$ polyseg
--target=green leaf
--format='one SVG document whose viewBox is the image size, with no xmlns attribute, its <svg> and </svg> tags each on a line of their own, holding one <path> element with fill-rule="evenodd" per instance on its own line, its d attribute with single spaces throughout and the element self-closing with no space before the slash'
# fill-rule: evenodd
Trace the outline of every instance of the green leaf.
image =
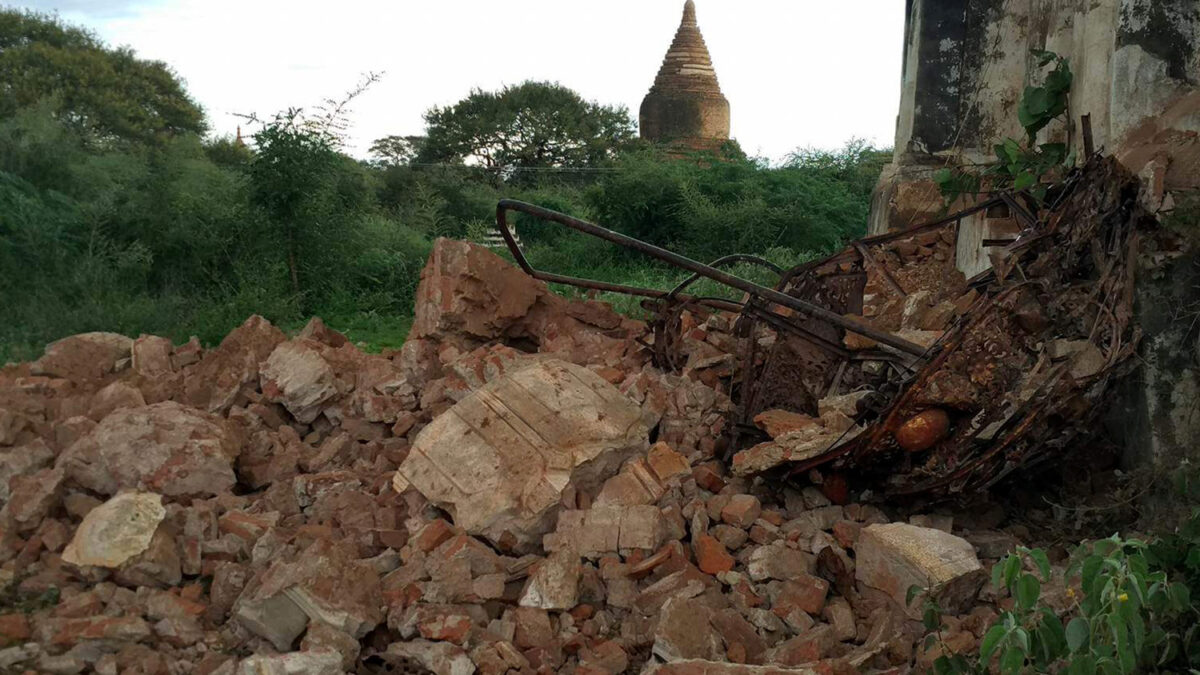
<svg viewBox="0 0 1200 675">
<path fill-rule="evenodd" d="M 1047 143 L 1039 146 L 1039 149 L 1047 166 L 1062 164 L 1067 155 L 1068 149 L 1066 144 L 1062 143 Z"/>
<path fill-rule="evenodd" d="M 1021 561 L 1018 556 L 1008 555 L 1004 562 L 1004 577 L 1005 587 L 1011 589 L 1014 582 L 1021 569 Z"/>
<path fill-rule="evenodd" d="M 1051 99 L 1057 96 L 1061 96 L 1065 99 L 1065 95 L 1070 89 L 1073 82 L 1073 75 L 1069 68 L 1064 63 L 1049 73 L 1043 89 Z"/>
<path fill-rule="evenodd" d="M 1019 646 L 1022 652 L 1026 654 L 1029 654 L 1031 650 L 1031 643 L 1028 631 L 1023 628 L 1017 628 L 1012 632 L 1013 639 Z"/>
<path fill-rule="evenodd" d="M 1036 604 L 1040 596 L 1041 584 L 1032 574 L 1024 574 L 1017 580 L 1016 591 L 1015 595 L 1018 605 L 1025 609 L 1032 609 Z"/>
<path fill-rule="evenodd" d="M 1018 142 L 1010 138 L 1006 138 L 1003 143 L 1002 146 L 1004 154 L 1007 159 L 1007 163 L 1012 164 L 1016 164 L 1020 162 L 1022 150 Z"/>
<path fill-rule="evenodd" d="M 983 662 L 988 662 L 1003 638 L 1007 635 L 1007 631 L 1003 625 L 993 625 L 985 635 L 980 647 L 980 657 Z"/>
<path fill-rule="evenodd" d="M 907 606 L 911 605 L 913 601 L 918 595 L 924 591 L 924 588 L 919 585 L 914 584 L 907 589 L 905 605 Z"/>
<path fill-rule="evenodd" d="M 1190 591 L 1189 587 L 1181 583 L 1173 583 L 1168 588 L 1167 593 L 1173 607 L 1177 611 L 1182 612 L 1191 607 L 1190 595 Z"/>
<path fill-rule="evenodd" d="M 1069 675 L 1095 675 L 1097 669 L 1095 659 L 1089 655 L 1079 655 L 1071 660 L 1067 671 Z"/>
<path fill-rule="evenodd" d="M 938 630 L 941 626 L 941 617 L 937 608 L 930 606 L 925 609 L 923 615 L 923 624 L 926 630 L 931 631 Z"/>
<path fill-rule="evenodd" d="M 1024 664 L 1025 658 L 1024 653 L 1013 645 L 1005 649 L 1001 655 L 999 664 L 1001 672 L 1008 673 L 1019 673 Z"/>
<path fill-rule="evenodd" d="M 1135 655 L 1142 653 L 1146 639 L 1146 632 L 1145 623 L 1142 617 L 1139 613 L 1134 613 L 1130 618 L 1129 622 L 1132 641 L 1132 650 Z"/>
<path fill-rule="evenodd" d="M 1037 183 L 1037 179 L 1031 171 L 1026 170 L 1017 175 L 1013 186 L 1015 190 L 1023 190 L 1028 188 Z"/>
<path fill-rule="evenodd" d="M 1050 608 L 1043 608 L 1039 632 L 1039 639 L 1044 649 L 1047 662 L 1054 661 L 1066 651 L 1067 645 L 1065 630 L 1059 617 Z"/>
<path fill-rule="evenodd" d="M 1068 649 L 1073 653 L 1077 652 L 1088 643 L 1090 636 L 1090 626 L 1086 618 L 1080 617 L 1074 617 L 1068 624 L 1065 631 Z"/>
<path fill-rule="evenodd" d="M 1026 90 L 1026 96 L 1023 103 L 1031 115 L 1036 119 L 1044 117 L 1051 109 L 1053 103 L 1051 94 L 1047 87 L 1037 87 Z"/>
<path fill-rule="evenodd" d="M 1110 625 L 1116 647 L 1117 656 L 1121 667 L 1122 672 L 1128 673 L 1133 671 L 1136 661 L 1136 655 L 1131 647 L 1127 630 L 1123 622 L 1117 621 L 1111 621 Z"/>
<path fill-rule="evenodd" d="M 1036 565 L 1042 577 L 1042 581 L 1050 581 L 1051 575 L 1051 566 L 1046 552 L 1042 549 L 1034 549 L 1028 552 Z"/>
</svg>

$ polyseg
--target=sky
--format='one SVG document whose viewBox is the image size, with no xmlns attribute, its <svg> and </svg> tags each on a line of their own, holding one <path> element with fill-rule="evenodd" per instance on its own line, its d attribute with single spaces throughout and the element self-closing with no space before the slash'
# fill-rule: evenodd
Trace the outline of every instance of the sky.
<svg viewBox="0 0 1200 675">
<path fill-rule="evenodd" d="M 66 21 L 88 27 L 112 46 L 131 46 L 141 57 L 164 61 L 176 70 L 208 115 L 214 134 L 234 134 L 243 113 L 267 116 L 290 107 L 311 107 L 351 90 L 366 72 L 383 72 L 383 78 L 353 103 L 347 152 L 364 158 L 373 139 L 388 135 L 419 135 L 424 129 L 422 115 L 430 106 L 454 104 L 474 88 L 493 89 L 530 79 L 556 81 L 602 103 L 625 105 L 635 118 L 680 21 L 684 0 L 325 0 L 16 0 L 16 6 L 57 13 Z M 899 98 L 905 0 L 697 0 L 698 20 L 732 111 L 732 134 L 749 154 L 776 160 L 801 147 L 838 148 L 853 136 L 891 147 Z"/>
</svg>

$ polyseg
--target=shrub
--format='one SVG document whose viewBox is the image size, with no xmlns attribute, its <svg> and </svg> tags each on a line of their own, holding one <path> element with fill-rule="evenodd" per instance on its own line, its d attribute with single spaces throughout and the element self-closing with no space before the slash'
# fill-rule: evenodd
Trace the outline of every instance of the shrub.
<svg viewBox="0 0 1200 675">
<path fill-rule="evenodd" d="M 992 571 L 992 584 L 1008 591 L 1014 602 L 1012 609 L 1003 611 L 981 641 L 978 656 L 942 654 L 934 663 L 936 673 L 987 673 L 993 661 L 1002 673 L 1034 672 L 1099 673 L 1121 674 L 1160 669 L 1174 671 L 1200 661 L 1200 626 L 1190 596 L 1200 574 L 1200 510 L 1176 532 L 1151 542 L 1116 536 L 1079 546 L 1064 574 L 1071 606 L 1061 614 L 1045 603 L 1042 593 L 1043 584 L 1052 581 L 1052 570 L 1045 550 L 1022 548 L 998 562 Z M 941 609 L 927 602 L 924 619 L 931 643 L 941 640 Z M 921 588 L 910 589 L 910 599 Z"/>
</svg>

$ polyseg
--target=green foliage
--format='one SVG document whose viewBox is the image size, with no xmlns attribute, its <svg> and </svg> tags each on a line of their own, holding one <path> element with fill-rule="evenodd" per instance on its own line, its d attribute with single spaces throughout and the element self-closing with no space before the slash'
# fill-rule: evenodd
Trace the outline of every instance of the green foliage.
<svg viewBox="0 0 1200 675">
<path fill-rule="evenodd" d="M 187 100 L 180 84 L 165 69 L 104 48 L 88 33 L 35 14 L 0 11 L 0 68 L 32 63 L 47 80 L 0 79 L 0 90 L 22 87 L 20 97 L 0 96 L 0 361 L 35 359 L 45 343 L 75 333 L 94 330 L 160 334 L 182 342 L 192 335 L 211 345 L 255 312 L 282 326 L 298 328 L 313 314 L 375 347 L 399 347 L 407 330 L 420 271 L 437 236 L 482 238 L 493 226 L 497 199 L 510 196 L 591 220 L 708 260 L 735 251 L 763 254 L 784 267 L 794 265 L 863 232 L 871 189 L 887 156 L 858 141 L 838 152 L 800 151 L 776 169 L 745 158 L 735 147 L 701 158 L 674 161 L 632 142 L 633 126 L 626 111 L 585 101 L 561 86 L 529 83 L 491 94 L 475 93 L 458 105 L 431 112 L 430 145 L 415 137 L 380 138 L 371 163 L 352 160 L 341 151 L 350 101 L 376 78 L 372 75 L 342 99 L 248 123 L 254 134 L 249 147 L 232 138 L 201 139 L 202 118 L 176 115 Z M 594 239 L 518 217 L 514 222 L 533 264 L 568 274 L 667 289 L 687 276 Z M 775 281 L 760 269 L 741 265 L 735 273 L 769 284 Z M 623 311 L 638 312 L 637 300 L 610 296 Z M 132 78 L 116 86 L 107 78 L 114 73 Z M 714 295 L 722 290 L 704 283 L 696 291 Z M 486 153 L 498 168 L 488 168 L 477 152 Z M 56 81 L 73 90 L 58 93 Z"/>
<path fill-rule="evenodd" d="M 667 161 L 652 152 L 635 153 L 616 163 L 617 171 L 605 174 L 588 194 L 589 207 L 601 224 L 707 262 L 732 252 L 763 251 L 777 246 L 798 251 L 832 249 L 848 238 L 864 234 L 871 191 L 887 155 L 854 140 L 839 152 L 796 154 L 780 168 L 770 168 L 749 160 L 716 161 L 704 165 L 688 161 Z"/>
<path fill-rule="evenodd" d="M 141 144 L 161 141 L 180 134 L 204 132 L 205 124 L 202 111 L 186 92 L 178 76 L 164 63 L 140 59 L 128 48 L 110 49 L 87 31 L 63 25 L 55 17 L 13 9 L 0 9 L 0 118 L 9 118 L 24 108 L 51 101 L 59 119 L 75 128 L 89 132 L 96 141 L 123 141 Z"/>
<path fill-rule="evenodd" d="M 1045 550 L 1022 547 L 993 566 L 992 582 L 997 588 L 1006 589 L 1014 602 L 983 637 L 977 658 L 945 654 L 934 663 L 936 673 L 986 673 L 994 665 L 1001 673 L 1046 672 L 1122 674 L 1162 669 L 1172 671 L 1200 661 L 1200 638 L 1191 594 L 1200 579 L 1200 511 L 1178 531 L 1149 543 L 1136 539 L 1125 539 L 1116 535 L 1078 548 L 1065 572 L 1070 607 L 1058 612 L 1043 598 L 1044 585 L 1055 582 Z M 931 641 L 941 640 L 940 609 L 930 603 L 926 608 L 925 622 Z"/>
<path fill-rule="evenodd" d="M 985 182 L 994 190 L 1011 189 L 1018 191 L 1027 190 L 1039 200 L 1044 199 L 1047 188 L 1044 178 L 1060 167 L 1073 165 L 1075 160 L 1064 143 L 1036 143 L 1037 134 L 1054 120 L 1065 115 L 1069 105 L 1069 94 L 1074 77 L 1066 59 L 1051 52 L 1031 50 L 1039 68 L 1055 65 L 1047 74 L 1042 85 L 1026 87 L 1018 109 L 1019 120 L 1027 135 L 1026 144 L 1010 138 L 993 147 L 998 161 L 981 174 L 969 169 L 947 167 L 936 172 L 932 178 L 949 204 L 963 195 L 978 193 Z"/>
<path fill-rule="evenodd" d="M 425 139 L 419 136 L 402 136 L 390 135 L 375 140 L 370 147 L 370 153 L 375 162 L 384 166 L 402 166 L 412 163 L 420 153 Z"/>
<path fill-rule="evenodd" d="M 1069 94 L 1073 81 L 1073 75 L 1066 59 L 1052 52 L 1043 50 L 1032 50 L 1032 55 L 1037 61 L 1038 68 L 1043 68 L 1054 63 L 1054 68 L 1047 74 L 1041 86 L 1027 86 L 1018 109 L 1019 121 L 1026 131 L 1030 145 L 1035 142 L 1037 134 L 1051 122 L 1066 113 L 1069 105 Z"/>
<path fill-rule="evenodd" d="M 427 138 L 420 145 L 420 158 L 422 162 L 457 163 L 469 160 L 490 168 L 583 167 L 596 166 L 612 159 L 620 148 L 634 139 L 635 127 L 626 109 L 587 101 L 573 91 L 558 84 L 530 81 L 495 92 L 475 90 L 466 98 L 449 107 L 435 107 L 426 112 Z"/>
<path fill-rule="evenodd" d="M 205 154 L 210 161 L 219 166 L 227 168 L 244 169 L 253 158 L 253 154 L 245 144 L 234 138 L 226 136 L 210 139 L 203 144 Z"/>
<path fill-rule="evenodd" d="M 303 128 L 274 128 L 264 137 L 270 156 L 284 161 L 268 170 L 256 154 L 250 162 L 216 163 L 209 145 L 188 134 L 150 147 L 123 146 L 100 151 L 79 128 L 62 123 L 49 105 L 22 110 L 0 124 L 0 360 L 36 358 L 44 343 L 69 334 L 92 330 L 163 334 L 181 341 L 194 334 L 211 345 L 254 312 L 283 324 L 317 313 L 358 325 L 367 321 L 405 331 L 413 293 L 431 243 L 423 235 L 382 214 L 375 205 L 375 184 L 365 167 L 310 139 Z M 298 294 L 292 284 L 286 246 L 288 234 L 296 235 Z M 285 163 L 319 161 L 324 173 L 313 177 Z M 310 188 L 303 194 L 268 187 L 271 180 Z M 291 223 L 278 220 L 282 215 L 294 215 Z"/>
</svg>

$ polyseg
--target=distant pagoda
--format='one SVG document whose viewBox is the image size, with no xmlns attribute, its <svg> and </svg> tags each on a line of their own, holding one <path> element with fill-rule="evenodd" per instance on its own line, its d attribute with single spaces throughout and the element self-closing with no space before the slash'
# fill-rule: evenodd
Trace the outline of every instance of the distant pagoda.
<svg viewBox="0 0 1200 675">
<path fill-rule="evenodd" d="M 653 85 L 642 103 L 640 111 L 640 133 L 643 139 L 688 150 L 719 150 L 730 138 L 730 104 L 722 93 L 710 55 L 697 23 L 694 0 L 686 0 L 682 21 Z"/>
</svg>

